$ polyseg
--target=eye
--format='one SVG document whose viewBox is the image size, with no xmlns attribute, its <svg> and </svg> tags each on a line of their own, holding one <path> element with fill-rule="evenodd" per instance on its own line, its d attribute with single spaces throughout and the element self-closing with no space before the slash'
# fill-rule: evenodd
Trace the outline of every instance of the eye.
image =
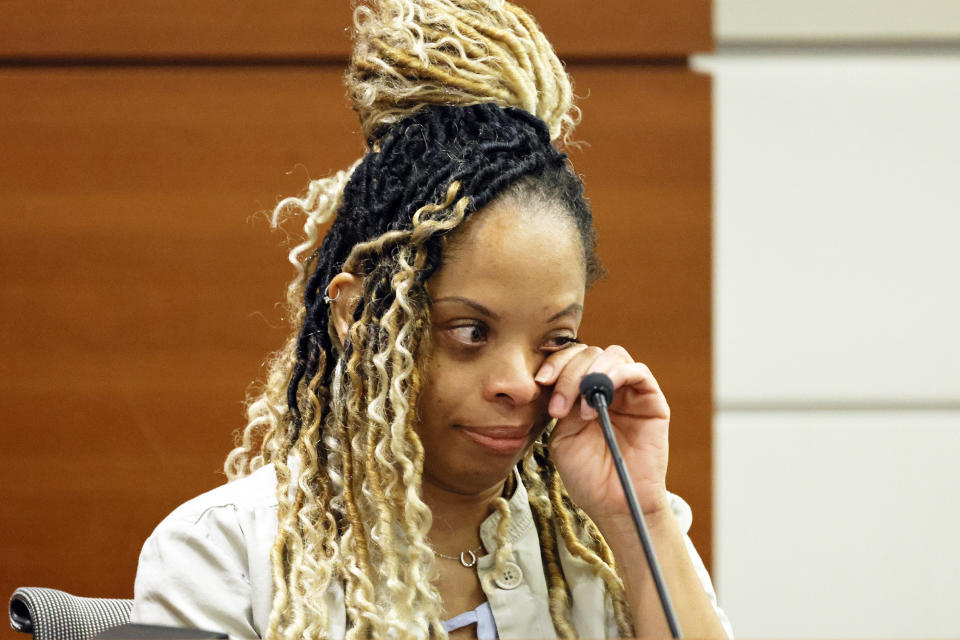
<svg viewBox="0 0 960 640">
<path fill-rule="evenodd" d="M 477 322 L 473 322 L 452 327 L 446 330 L 449 336 L 455 341 L 468 346 L 478 346 L 484 344 L 488 339 L 489 329 L 485 324 Z"/>
<path fill-rule="evenodd" d="M 564 335 L 559 335 L 557 336 L 553 336 L 549 338 L 543 348 L 547 351 L 552 352 L 556 352 L 565 349 L 571 345 L 580 343 L 579 339 L 574 336 Z"/>
</svg>

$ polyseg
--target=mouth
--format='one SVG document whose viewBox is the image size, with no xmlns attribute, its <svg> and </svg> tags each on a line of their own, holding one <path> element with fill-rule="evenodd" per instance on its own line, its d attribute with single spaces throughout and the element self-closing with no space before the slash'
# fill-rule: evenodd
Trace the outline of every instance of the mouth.
<svg viewBox="0 0 960 640">
<path fill-rule="evenodd" d="M 458 429 L 465 437 L 495 453 L 503 455 L 515 455 L 527 446 L 530 439 L 531 425 L 521 426 L 497 426 L 469 427 L 458 424 Z"/>
</svg>

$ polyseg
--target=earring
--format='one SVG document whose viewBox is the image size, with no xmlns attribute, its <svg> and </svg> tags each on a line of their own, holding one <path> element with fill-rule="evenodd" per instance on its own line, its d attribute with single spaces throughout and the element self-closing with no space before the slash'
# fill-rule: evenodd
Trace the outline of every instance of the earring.
<svg viewBox="0 0 960 640">
<path fill-rule="evenodd" d="M 326 304 L 330 304 L 332 302 L 337 300 L 341 294 L 341 290 L 338 289 L 336 295 L 332 298 L 328 296 L 329 290 L 329 284 L 324 293 L 323 299 Z"/>
</svg>

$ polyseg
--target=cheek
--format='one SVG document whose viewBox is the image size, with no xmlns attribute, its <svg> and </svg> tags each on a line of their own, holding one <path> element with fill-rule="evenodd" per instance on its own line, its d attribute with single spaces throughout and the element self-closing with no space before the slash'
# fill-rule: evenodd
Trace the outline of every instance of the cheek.
<svg viewBox="0 0 960 640">
<path fill-rule="evenodd" d="M 455 418 L 469 401 L 471 389 L 476 390 L 479 384 L 461 363 L 450 362 L 443 354 L 436 353 L 432 356 L 430 364 L 425 372 L 420 402 L 420 414 L 422 421 L 428 425 L 438 425 Z"/>
</svg>

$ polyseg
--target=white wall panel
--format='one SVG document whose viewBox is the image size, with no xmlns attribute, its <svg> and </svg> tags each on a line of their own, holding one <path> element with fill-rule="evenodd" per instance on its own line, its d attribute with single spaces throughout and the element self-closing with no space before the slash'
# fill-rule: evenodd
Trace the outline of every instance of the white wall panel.
<svg viewBox="0 0 960 640">
<path fill-rule="evenodd" d="M 738 638 L 901 638 L 960 637 L 960 561 L 957 462 L 960 457 L 960 412 L 814 412 L 760 413 L 720 412 L 715 423 L 714 580 Z"/>
<path fill-rule="evenodd" d="M 785 40 L 821 41 L 826 40 L 939 40 L 960 38 L 960 3 L 955 0 L 806 0 L 716 0 L 714 4 L 714 32 L 719 43 L 730 40 L 772 41 Z"/>
<path fill-rule="evenodd" d="M 955 406 L 960 400 L 960 120 L 960 57 L 821 57 L 720 55 L 696 60 L 699 67 L 713 72 L 715 92 L 715 303 L 716 394 L 719 406 L 844 404 L 888 406 L 903 403 Z"/>
</svg>

